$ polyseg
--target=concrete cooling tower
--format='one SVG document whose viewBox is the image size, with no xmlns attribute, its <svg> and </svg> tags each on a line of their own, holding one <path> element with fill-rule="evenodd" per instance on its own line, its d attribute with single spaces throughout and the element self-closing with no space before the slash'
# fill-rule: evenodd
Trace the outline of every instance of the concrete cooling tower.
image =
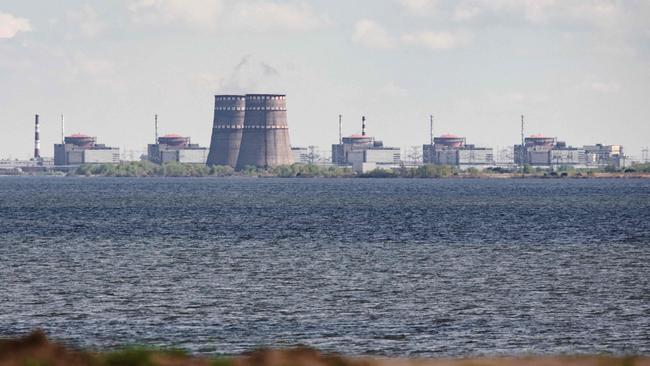
<svg viewBox="0 0 650 366">
<path fill-rule="evenodd" d="M 282 165 L 289 165 L 293 163 L 290 144 L 287 120 L 286 95 L 256 94 L 247 94 L 246 99 L 246 108 L 241 145 L 237 161 L 236 168 L 241 169 L 248 166 L 268 167 Z"/>
<path fill-rule="evenodd" d="M 209 154 L 207 160 L 207 165 L 227 165 L 232 167 L 236 167 L 242 140 L 242 136 L 244 125 L 246 97 L 238 95 L 215 95 L 215 106 L 212 135 Z"/>
</svg>

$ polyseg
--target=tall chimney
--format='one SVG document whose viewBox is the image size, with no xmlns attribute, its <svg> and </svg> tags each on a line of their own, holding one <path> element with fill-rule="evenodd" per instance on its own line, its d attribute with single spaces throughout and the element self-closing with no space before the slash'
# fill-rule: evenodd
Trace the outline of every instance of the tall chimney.
<svg viewBox="0 0 650 366">
<path fill-rule="evenodd" d="M 343 115 L 339 114 L 339 145 L 342 144 L 342 116 Z"/>
<path fill-rule="evenodd" d="M 158 144 L 159 143 L 158 140 L 159 139 L 158 132 L 158 116 L 159 115 L 155 114 L 155 139 L 154 144 Z"/>
<path fill-rule="evenodd" d="M 64 116 L 65 115 L 61 114 L 61 144 L 64 145 L 65 145 L 65 129 L 64 120 Z"/>
<path fill-rule="evenodd" d="M 364 116 L 362 116 L 362 136 L 366 136 L 365 127 L 366 129 L 366 123 L 365 125 L 366 117 Z"/>
<path fill-rule="evenodd" d="M 35 127 L 34 148 L 34 159 L 37 160 L 41 158 L 40 151 L 40 133 L 39 116 L 37 113 L 35 116 Z"/>
</svg>

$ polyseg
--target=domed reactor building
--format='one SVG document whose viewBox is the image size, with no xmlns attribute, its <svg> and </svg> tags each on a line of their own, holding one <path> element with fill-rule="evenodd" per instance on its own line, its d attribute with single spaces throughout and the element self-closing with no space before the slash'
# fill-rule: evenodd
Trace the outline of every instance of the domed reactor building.
<svg viewBox="0 0 650 366">
<path fill-rule="evenodd" d="M 213 128 L 209 153 L 207 161 L 207 165 L 219 165 L 235 167 L 238 159 L 244 126 L 245 108 L 245 96 L 235 95 L 217 95 L 215 98 L 215 107 L 213 124 Z"/>
<path fill-rule="evenodd" d="M 268 167 L 293 164 L 293 160 L 290 143 L 287 119 L 286 96 L 277 94 L 247 94 L 245 98 L 245 110 L 244 125 L 238 159 L 237 160 L 236 169 L 242 169 L 247 166 Z"/>
<path fill-rule="evenodd" d="M 96 143 L 96 138 L 83 134 L 74 134 L 65 137 L 61 144 L 54 144 L 54 162 L 56 166 L 77 166 L 83 164 L 93 164 L 116 163 L 120 163 L 120 153 L 119 148 L 111 147 L 101 144 Z"/>
</svg>

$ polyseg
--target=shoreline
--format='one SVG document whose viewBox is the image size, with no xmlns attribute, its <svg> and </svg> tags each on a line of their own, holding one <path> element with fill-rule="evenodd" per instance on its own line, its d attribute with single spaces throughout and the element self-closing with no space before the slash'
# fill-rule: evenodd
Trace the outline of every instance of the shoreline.
<svg viewBox="0 0 650 366">
<path fill-rule="evenodd" d="M 247 175 L 245 174 L 193 176 L 191 175 L 104 175 L 100 174 L 88 175 L 39 173 L 28 172 L 12 174 L 8 174 L 0 171 L 0 177 L 44 177 L 67 178 L 140 178 L 144 179 L 151 178 L 192 178 L 215 179 L 264 179 L 275 178 L 292 180 L 296 179 L 300 180 L 319 179 L 371 179 L 424 180 L 434 179 L 455 180 L 528 180 L 532 179 L 541 180 L 581 180 L 586 179 L 590 180 L 609 179 L 650 179 L 650 173 L 595 173 L 592 175 L 569 175 L 565 176 L 553 175 L 528 174 L 523 177 L 519 174 L 510 173 L 490 174 L 458 174 L 446 176 L 426 177 L 409 177 L 396 175 L 392 176 L 374 176 L 361 174 L 348 176 L 310 176 L 306 175 L 294 176 L 283 176 L 268 174 Z"/>
<path fill-rule="evenodd" d="M 0 175 L 41 176 L 122 177 L 220 177 L 281 178 L 406 178 L 435 179 L 441 178 L 464 179 L 562 179 L 566 178 L 577 179 L 605 178 L 644 179 L 650 178 L 650 164 L 639 164 L 619 169 L 611 167 L 594 169 L 578 169 L 571 167 L 563 167 L 553 170 L 524 166 L 524 176 L 520 170 L 496 168 L 486 168 L 482 170 L 471 168 L 464 170 L 456 166 L 440 165 L 401 166 L 388 169 L 379 168 L 366 172 L 355 172 L 350 167 L 313 165 L 309 164 L 296 164 L 262 168 L 250 166 L 237 170 L 229 166 L 210 166 L 199 164 L 166 163 L 159 165 L 144 161 L 115 164 L 87 164 L 65 170 L 52 167 L 24 170 L 19 168 L 9 169 L 0 169 Z"/>
<path fill-rule="evenodd" d="M 415 366 L 556 366 L 564 365 L 579 366 L 650 366 L 650 356 L 576 355 L 541 355 L 452 358 L 422 358 L 384 357 L 368 355 L 362 356 L 344 356 L 336 354 L 324 353 L 312 348 L 301 346 L 283 349 L 259 349 L 232 356 L 209 356 L 193 355 L 181 349 L 154 348 L 143 346 L 124 347 L 116 350 L 100 351 L 78 350 L 58 342 L 49 340 L 44 332 L 38 330 L 22 337 L 5 339 L 0 337 L 0 366 L 18 365 L 115 366 L 237 366 Z"/>
</svg>

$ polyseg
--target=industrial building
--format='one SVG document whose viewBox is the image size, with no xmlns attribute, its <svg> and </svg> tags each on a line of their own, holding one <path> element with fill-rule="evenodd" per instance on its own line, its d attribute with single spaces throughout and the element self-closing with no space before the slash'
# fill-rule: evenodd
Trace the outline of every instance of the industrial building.
<svg viewBox="0 0 650 366">
<path fill-rule="evenodd" d="M 312 161 L 312 154 L 310 154 L 310 152 L 308 148 L 302 147 L 292 147 L 291 149 L 293 160 L 295 163 L 306 164 L 310 164 Z"/>
<path fill-rule="evenodd" d="M 336 165 L 352 165 L 354 170 L 363 172 L 379 168 L 389 168 L 399 166 L 401 159 L 401 152 L 399 148 L 391 147 L 385 147 L 382 141 L 376 140 L 371 136 L 367 136 L 365 130 L 365 117 L 362 117 L 362 130 L 361 135 L 357 134 L 346 137 L 340 137 L 339 144 L 332 144 L 332 163 Z"/>
<path fill-rule="evenodd" d="M 97 144 L 95 137 L 82 134 L 75 134 L 70 136 L 65 137 L 63 143 L 54 145 L 54 164 L 57 166 L 72 166 L 86 164 L 120 163 L 120 152 L 119 148 L 109 147 L 103 144 Z"/>
<path fill-rule="evenodd" d="M 526 164 L 537 167 L 551 167 L 552 165 L 567 166 L 584 166 L 586 162 L 584 150 L 567 146 L 565 142 L 559 141 L 554 137 L 548 137 L 541 135 L 532 135 L 524 139 L 524 144 L 523 149 L 521 144 L 514 146 L 514 160 L 515 164 L 520 165 Z"/>
<path fill-rule="evenodd" d="M 622 145 L 609 145 L 597 144 L 595 145 L 585 145 L 583 148 L 585 152 L 586 165 L 589 167 L 596 167 L 600 168 L 610 166 L 617 168 L 621 168 L 626 166 L 626 159 Z"/>
<path fill-rule="evenodd" d="M 524 139 L 524 145 L 519 144 L 514 146 L 513 155 L 515 164 L 520 165 L 528 164 L 534 166 L 550 166 L 551 160 L 551 151 L 558 145 L 557 138 L 551 137 L 546 137 L 542 135 L 533 135 Z"/>
<path fill-rule="evenodd" d="M 157 144 L 148 144 L 148 160 L 154 163 L 159 164 L 170 162 L 174 162 L 192 164 L 205 164 L 208 158 L 208 149 L 197 144 L 192 144 L 190 137 L 185 137 L 175 134 L 170 134 L 158 138 Z"/>
<path fill-rule="evenodd" d="M 210 150 L 207 161 L 208 165 L 229 165 L 240 170 L 247 166 L 268 167 L 292 164 L 294 160 L 290 145 L 287 119 L 286 96 L 278 94 L 248 94 L 244 96 L 236 95 L 215 95 L 215 110 Z"/>
<path fill-rule="evenodd" d="M 514 145 L 514 158 L 515 164 L 527 164 L 538 167 L 547 167 L 572 166 L 578 168 L 603 168 L 609 166 L 619 169 L 626 166 L 626 158 L 621 145 L 605 145 L 601 144 L 591 145 L 586 145 L 580 148 L 567 146 L 565 142 L 559 141 L 553 137 L 545 137 L 541 135 L 534 135 L 524 139 L 524 149 L 519 145 Z"/>
<path fill-rule="evenodd" d="M 433 144 L 427 144 L 423 145 L 423 162 L 426 164 L 445 165 L 456 166 L 462 168 L 467 168 L 471 167 L 480 168 L 484 168 L 494 164 L 494 154 L 492 148 L 480 147 L 476 147 L 475 145 L 466 143 L 466 138 L 450 134 L 446 134 L 433 138 Z"/>
</svg>

